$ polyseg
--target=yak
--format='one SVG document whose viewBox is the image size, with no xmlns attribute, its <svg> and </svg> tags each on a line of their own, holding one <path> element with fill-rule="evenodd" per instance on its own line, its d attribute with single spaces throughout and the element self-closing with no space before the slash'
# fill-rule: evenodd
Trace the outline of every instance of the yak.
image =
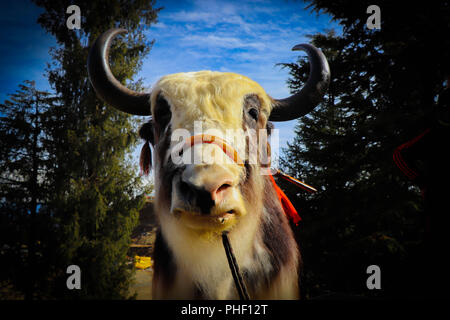
<svg viewBox="0 0 450 320">
<path fill-rule="evenodd" d="M 299 269 L 301 257 L 298 246 L 270 176 L 263 173 L 266 167 L 257 156 L 255 161 L 249 161 L 250 143 L 257 153 L 267 152 L 258 135 L 252 140 L 246 133 L 252 130 L 261 130 L 270 134 L 272 121 L 285 121 L 299 118 L 314 109 L 321 101 L 329 85 L 330 73 L 326 58 L 320 50 L 309 44 L 296 45 L 292 50 L 305 50 L 311 67 L 308 80 L 299 92 L 283 99 L 274 99 L 255 81 L 235 73 L 204 71 L 180 73 L 164 76 L 152 88 L 151 93 L 136 92 L 125 87 L 113 75 L 108 62 L 111 43 L 118 34 L 128 32 L 123 29 L 114 28 L 103 33 L 91 47 L 88 60 L 88 70 L 90 81 L 98 96 L 109 105 L 129 114 L 151 116 L 145 139 L 150 141 L 154 151 L 155 207 L 158 223 L 158 229 L 154 247 L 153 299 L 237 299 L 238 295 L 222 244 L 221 235 L 226 231 L 249 296 L 253 299 L 299 299 Z M 175 161 L 176 156 L 188 151 L 193 155 L 209 154 L 198 161 Z M 189 137 L 180 145 L 172 136 L 181 130 Z M 195 123 L 201 123 L 203 131 L 199 134 L 195 130 Z M 227 135 L 229 129 L 235 132 L 232 142 Z M 206 135 L 207 130 L 214 130 L 214 134 Z"/>
</svg>

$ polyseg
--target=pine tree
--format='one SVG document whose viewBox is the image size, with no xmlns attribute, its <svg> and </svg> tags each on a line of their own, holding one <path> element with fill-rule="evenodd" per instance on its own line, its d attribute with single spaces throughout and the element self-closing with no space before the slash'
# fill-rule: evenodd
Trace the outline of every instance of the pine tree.
<svg viewBox="0 0 450 320">
<path fill-rule="evenodd" d="M 124 41 L 115 43 L 111 49 L 112 69 L 117 79 L 123 82 L 130 80 L 140 67 L 143 56 L 149 52 L 151 45 L 145 38 L 144 28 L 155 22 L 158 10 L 153 9 L 153 1 L 76 1 L 81 10 L 81 30 L 69 30 L 66 25 L 66 10 L 72 1 L 36 0 L 37 4 L 46 10 L 37 20 L 47 31 L 55 36 L 59 46 L 51 50 L 52 61 L 47 70 L 48 80 L 63 105 L 51 109 L 53 120 L 52 135 L 56 140 L 49 152 L 56 157 L 49 174 L 53 197 L 47 207 L 55 218 L 58 232 L 58 252 L 55 256 L 52 295 L 59 298 L 125 298 L 129 296 L 128 289 L 132 274 L 132 266 L 126 263 L 131 233 L 137 222 L 139 210 L 143 207 L 145 188 L 140 188 L 140 179 L 136 174 L 136 166 L 130 162 L 130 154 L 137 142 L 137 122 L 133 118 L 106 105 L 99 100 L 89 82 L 86 65 L 89 48 L 95 39 L 103 32 L 112 27 L 122 27 L 130 31 Z M 79 266 L 82 274 L 81 290 L 68 290 L 66 286 L 66 268 L 73 264 Z M 139 87 L 139 82 L 127 84 L 135 89 Z"/>
<path fill-rule="evenodd" d="M 50 196 L 49 191 L 51 187 L 46 175 L 53 159 L 49 152 L 48 136 L 49 120 L 49 110 L 57 105 L 57 99 L 48 92 L 38 91 L 33 81 L 25 81 L 13 95 L 0 106 L 0 155 L 0 166 L 2 170 L 0 178 L 0 242 L 1 246 L 0 257 L 1 279 L 4 285 L 12 286 L 12 292 L 16 291 L 27 299 L 33 299 L 41 287 L 45 287 L 45 283 L 50 275 L 47 254 L 52 251 L 52 241 L 48 241 L 51 227 L 51 220 L 46 214 L 42 206 L 48 203 Z"/>
<path fill-rule="evenodd" d="M 423 205 L 419 190 L 403 177 L 392 161 L 392 153 L 396 147 L 420 133 L 429 123 L 429 117 L 443 78 L 443 67 L 448 59 L 448 51 L 438 48 L 449 48 L 448 39 L 441 39 L 433 45 L 437 29 L 448 30 L 448 7 L 443 3 L 432 3 L 425 9 L 412 5 L 400 6 L 388 1 L 377 2 L 382 11 L 381 30 L 369 30 L 365 25 L 367 17 L 366 9 L 372 3 L 344 1 L 334 4 L 327 1 L 313 0 L 310 6 L 314 11 L 330 13 L 343 27 L 342 37 L 331 33 L 312 36 L 312 43 L 323 50 L 329 61 L 332 79 L 328 93 L 323 103 L 309 115 L 299 121 L 295 131 L 296 137 L 286 150 L 280 162 L 285 170 L 319 189 L 317 195 L 307 196 L 280 181 L 303 214 L 303 225 L 298 231 L 304 259 L 303 293 L 308 297 L 334 292 L 354 294 L 394 296 L 398 294 L 418 296 L 425 293 L 418 292 L 413 279 L 420 275 L 419 254 L 424 226 L 422 221 Z M 301 57 L 297 64 L 282 64 L 290 70 L 288 85 L 294 93 L 306 80 L 309 64 Z M 380 265 L 383 275 L 383 292 L 369 292 L 365 285 L 367 267 L 372 264 Z"/>
</svg>

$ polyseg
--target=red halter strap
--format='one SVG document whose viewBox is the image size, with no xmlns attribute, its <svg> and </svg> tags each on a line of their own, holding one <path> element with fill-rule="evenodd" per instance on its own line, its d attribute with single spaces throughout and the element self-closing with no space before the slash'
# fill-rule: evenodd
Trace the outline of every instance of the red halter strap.
<svg viewBox="0 0 450 320">
<path fill-rule="evenodd" d="M 235 149 L 224 140 L 218 137 L 213 135 L 203 134 L 192 136 L 186 139 L 185 146 L 190 147 L 194 146 L 196 144 L 200 144 L 204 143 L 215 144 L 219 146 L 224 152 L 227 156 L 240 166 L 244 166 L 244 163 Z"/>
</svg>

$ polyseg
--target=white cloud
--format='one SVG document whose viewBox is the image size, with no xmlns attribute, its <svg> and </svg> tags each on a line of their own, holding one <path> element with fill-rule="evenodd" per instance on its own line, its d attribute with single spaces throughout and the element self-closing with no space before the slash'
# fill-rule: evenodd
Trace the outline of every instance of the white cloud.
<svg viewBox="0 0 450 320">
<path fill-rule="evenodd" d="M 263 42 L 251 41 L 246 41 L 242 39 L 236 37 L 226 36 L 219 36 L 212 34 L 207 34 L 203 35 L 189 35 L 185 36 L 182 40 L 185 45 L 200 47 L 227 48 L 225 49 L 250 48 L 254 48 L 258 50 L 262 50 L 267 49 L 267 44 Z"/>
<path fill-rule="evenodd" d="M 215 13 L 210 12 L 188 11 L 183 10 L 168 15 L 166 18 L 173 21 L 178 22 L 185 22 L 206 23 L 212 23 L 216 20 L 214 18 L 218 15 Z"/>
</svg>

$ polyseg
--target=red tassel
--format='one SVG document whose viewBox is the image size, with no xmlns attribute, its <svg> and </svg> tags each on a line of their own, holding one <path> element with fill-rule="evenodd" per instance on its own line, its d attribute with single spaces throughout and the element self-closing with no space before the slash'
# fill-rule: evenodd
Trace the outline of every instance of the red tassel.
<svg viewBox="0 0 450 320">
<path fill-rule="evenodd" d="M 287 217 L 291 219 L 292 220 L 294 224 L 298 226 L 299 222 L 302 220 L 297 211 L 283 191 L 279 188 L 274 179 L 272 175 L 269 175 L 270 178 L 272 182 L 274 188 L 281 203 L 283 209 Z"/>
<path fill-rule="evenodd" d="M 147 175 L 150 173 L 151 167 L 151 151 L 150 146 L 148 140 L 143 146 L 141 150 L 140 157 L 140 164 L 141 174 Z"/>
</svg>

